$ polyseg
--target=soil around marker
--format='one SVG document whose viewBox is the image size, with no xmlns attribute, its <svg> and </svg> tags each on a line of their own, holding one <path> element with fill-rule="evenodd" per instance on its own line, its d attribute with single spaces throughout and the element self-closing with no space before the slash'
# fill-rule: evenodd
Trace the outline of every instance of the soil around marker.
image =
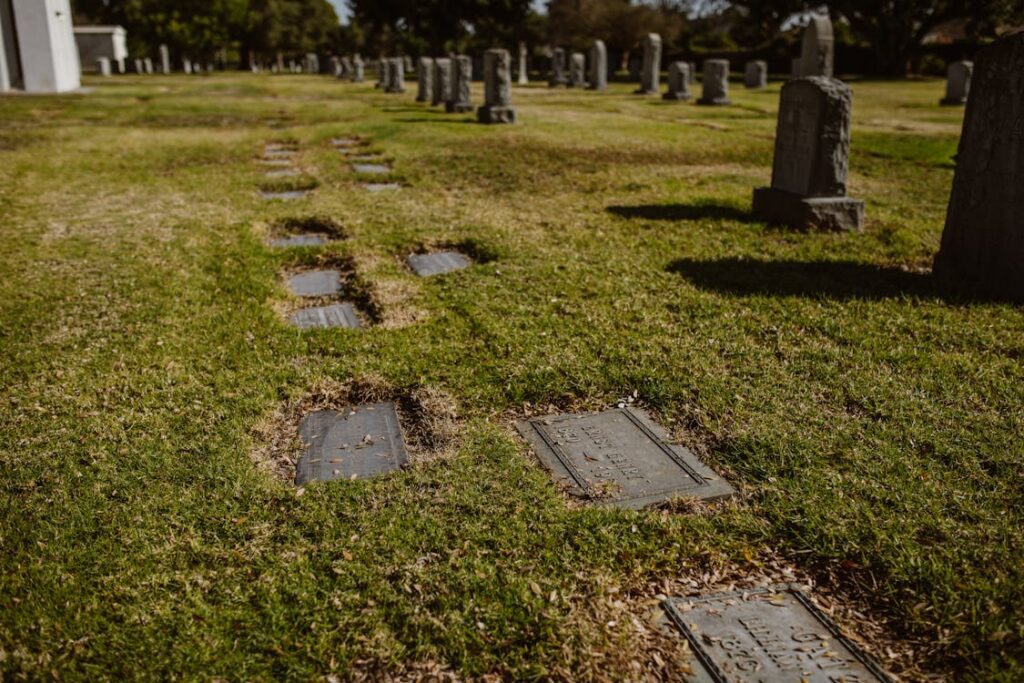
<svg viewBox="0 0 1024 683">
<path fill-rule="evenodd" d="M 309 308 L 347 302 L 353 304 L 364 327 L 376 326 L 382 319 L 381 309 L 370 284 L 358 275 L 355 263 L 351 258 L 340 257 L 333 254 L 319 254 L 315 259 L 303 261 L 301 266 L 297 265 L 285 269 L 282 273 L 282 281 L 287 283 L 288 278 L 306 272 L 328 270 L 337 270 L 340 275 L 340 290 L 337 294 L 321 296 L 290 297 L 276 306 L 284 318 L 289 319 L 297 311 Z"/>
</svg>

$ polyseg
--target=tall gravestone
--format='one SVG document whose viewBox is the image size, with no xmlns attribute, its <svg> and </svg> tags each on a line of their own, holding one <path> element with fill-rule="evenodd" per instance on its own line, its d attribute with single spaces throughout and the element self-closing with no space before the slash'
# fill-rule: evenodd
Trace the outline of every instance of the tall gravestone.
<svg viewBox="0 0 1024 683">
<path fill-rule="evenodd" d="M 935 261 L 935 274 L 953 281 L 976 285 L 991 293 L 1024 302 L 1024 33 L 1015 33 L 982 49 L 978 54 L 956 160 L 956 170 L 940 250 Z"/>
<path fill-rule="evenodd" d="M 329 72 L 332 76 L 336 78 L 340 78 L 342 73 L 342 64 L 340 58 L 336 56 L 331 56 L 328 63 Z"/>
<path fill-rule="evenodd" d="M 745 69 L 744 86 L 749 89 L 761 89 L 767 87 L 767 62 L 760 60 L 747 62 Z"/>
<path fill-rule="evenodd" d="M 430 102 L 433 92 L 433 76 L 434 68 L 433 59 L 426 57 L 420 57 L 418 61 L 417 70 L 417 102 Z"/>
<path fill-rule="evenodd" d="M 374 87 L 382 90 L 386 89 L 388 83 L 390 78 L 389 72 L 390 66 L 390 61 L 386 58 L 380 58 L 377 63 L 378 80 Z"/>
<path fill-rule="evenodd" d="M 551 66 L 549 81 L 549 87 L 555 87 L 567 85 L 568 79 L 566 73 L 566 51 L 562 48 L 556 48 L 552 49 Z"/>
<path fill-rule="evenodd" d="M 356 83 L 361 83 L 365 81 L 365 64 L 361 56 L 357 54 L 353 58 L 352 62 L 353 66 L 352 75 L 352 81 Z"/>
<path fill-rule="evenodd" d="M 451 113 L 464 113 L 473 111 L 471 97 L 472 61 L 468 55 L 458 55 L 452 59 L 452 77 L 449 98 L 446 104 L 446 112 Z"/>
<path fill-rule="evenodd" d="M 484 54 L 484 68 L 485 102 L 478 110 L 478 121 L 488 124 L 514 123 L 516 119 L 516 110 L 510 106 L 511 94 L 511 58 L 507 50 L 501 49 L 491 49 Z"/>
<path fill-rule="evenodd" d="M 528 85 L 528 54 L 526 44 L 521 42 L 518 47 L 518 85 Z"/>
<path fill-rule="evenodd" d="M 787 225 L 794 229 L 859 230 L 863 220 L 864 209 L 863 202 L 846 197 L 846 182 L 848 173 L 852 95 L 848 86 L 834 78 L 810 77 L 789 81 L 782 89 L 776 136 L 771 187 L 755 189 L 753 204 L 754 213 L 769 222 Z"/>
<path fill-rule="evenodd" d="M 446 57 L 442 57 L 434 59 L 434 68 L 433 97 L 431 101 L 431 105 L 445 105 L 450 98 L 451 92 L 451 84 L 452 68 L 451 59 Z"/>
<path fill-rule="evenodd" d="M 182 65 L 183 73 L 187 74 L 191 74 L 193 70 L 193 66 L 191 60 L 187 57 L 182 57 Z"/>
<path fill-rule="evenodd" d="M 170 54 L 168 46 L 162 43 L 159 47 L 160 67 L 162 74 L 167 75 L 171 73 L 171 67 Z"/>
<path fill-rule="evenodd" d="M 730 65 L 729 60 L 719 59 L 705 59 L 702 83 L 702 97 L 698 100 L 698 104 L 713 106 L 726 106 L 731 104 L 729 97 L 728 80 Z"/>
<path fill-rule="evenodd" d="M 585 74 L 586 70 L 585 57 L 582 53 L 573 53 L 570 58 L 570 69 L 568 87 L 585 87 Z"/>
<path fill-rule="evenodd" d="M 608 67 L 607 66 L 607 50 L 604 42 L 600 40 L 596 40 L 593 44 L 590 53 L 590 73 L 589 90 L 602 91 L 607 88 Z"/>
<path fill-rule="evenodd" d="M 636 92 L 640 94 L 656 94 L 659 89 L 659 80 L 661 64 L 662 43 L 660 35 L 651 32 L 644 38 L 644 53 L 642 67 L 640 88 Z"/>
<path fill-rule="evenodd" d="M 405 92 L 405 81 L 404 77 L 405 73 L 403 57 L 389 59 L 388 74 L 388 82 L 385 91 L 392 94 L 401 94 Z"/>
<path fill-rule="evenodd" d="M 152 59 L 146 56 L 143 61 L 144 70 L 146 74 L 154 74 L 154 69 Z"/>
<path fill-rule="evenodd" d="M 941 101 L 941 105 L 952 106 L 964 105 L 967 101 L 970 89 L 970 84 L 973 73 L 974 65 L 971 61 L 959 61 L 950 64 L 947 70 L 947 80 L 946 95 Z"/>
<path fill-rule="evenodd" d="M 799 72 L 799 77 L 821 76 L 830 77 L 834 76 L 834 43 L 833 26 L 830 18 L 826 15 L 816 15 L 812 16 L 810 22 L 803 32 Z"/>
<path fill-rule="evenodd" d="M 669 64 L 667 90 L 663 95 L 663 99 L 667 101 L 687 101 L 691 99 L 689 88 L 690 79 L 689 74 L 689 64 L 682 61 L 679 61 Z"/>
</svg>

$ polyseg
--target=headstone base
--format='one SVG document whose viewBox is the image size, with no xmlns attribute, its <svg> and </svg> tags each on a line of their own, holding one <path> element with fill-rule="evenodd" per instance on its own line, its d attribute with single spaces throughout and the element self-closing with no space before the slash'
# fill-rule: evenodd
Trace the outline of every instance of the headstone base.
<svg viewBox="0 0 1024 683">
<path fill-rule="evenodd" d="M 646 90 L 642 88 L 639 88 L 634 91 L 634 94 L 639 95 L 654 95 L 658 94 L 658 90 Z"/>
<path fill-rule="evenodd" d="M 666 92 L 662 94 L 662 99 L 668 101 L 689 101 L 692 99 L 692 95 L 690 93 L 674 92 Z"/>
<path fill-rule="evenodd" d="M 702 97 L 696 101 L 698 105 L 711 106 L 728 106 L 732 104 L 730 98 L 710 98 L 706 99 Z"/>
<path fill-rule="evenodd" d="M 512 124 L 516 122 L 516 111 L 513 107 L 482 106 L 477 109 L 478 122 L 486 124 Z"/>
<path fill-rule="evenodd" d="M 967 102 L 967 97 L 963 98 L 943 98 L 940 102 L 940 106 L 964 106 Z"/>
<path fill-rule="evenodd" d="M 473 105 L 468 103 L 453 103 L 449 102 L 445 104 L 446 113 L 468 113 L 473 111 L 474 109 Z"/>
<path fill-rule="evenodd" d="M 754 191 L 753 206 L 754 214 L 772 223 L 785 225 L 796 230 L 849 231 L 861 231 L 864 217 L 864 205 L 862 201 L 844 197 L 804 197 L 771 188 L 759 188 Z"/>
</svg>

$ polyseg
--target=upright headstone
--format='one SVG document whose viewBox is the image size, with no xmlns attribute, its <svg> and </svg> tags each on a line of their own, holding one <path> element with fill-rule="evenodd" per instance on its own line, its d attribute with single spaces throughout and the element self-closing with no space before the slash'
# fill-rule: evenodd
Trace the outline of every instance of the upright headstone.
<svg viewBox="0 0 1024 683">
<path fill-rule="evenodd" d="M 336 56 L 331 56 L 329 59 L 329 72 L 333 77 L 337 78 L 341 77 L 342 73 L 342 64 L 340 58 Z"/>
<path fill-rule="evenodd" d="M 690 78 L 689 73 L 689 66 L 688 62 L 678 61 L 669 65 L 667 90 L 663 95 L 663 100 L 674 101 L 687 101 L 691 99 L 691 95 L 689 89 Z"/>
<path fill-rule="evenodd" d="M 761 89 L 767 86 L 767 64 L 765 61 L 757 60 L 746 63 L 744 82 L 745 87 L 749 89 Z"/>
<path fill-rule="evenodd" d="M 782 89 L 776 136 L 771 187 L 755 189 L 753 204 L 754 213 L 769 222 L 787 225 L 794 229 L 859 230 L 863 221 L 864 207 L 863 202 L 846 197 L 846 181 L 848 172 L 852 95 L 848 86 L 838 80 L 825 77 L 810 77 L 789 81 Z"/>
<path fill-rule="evenodd" d="M 143 59 L 144 72 L 147 74 L 154 74 L 154 69 L 152 59 L 148 57 Z"/>
<path fill-rule="evenodd" d="M 341 59 L 341 71 L 339 75 L 339 78 L 352 80 L 354 77 L 354 69 L 353 60 L 347 56 L 343 56 Z"/>
<path fill-rule="evenodd" d="M 729 60 L 719 59 L 708 59 L 703 63 L 702 96 L 697 103 L 702 105 L 723 106 L 731 104 L 728 89 L 728 81 L 730 65 Z"/>
<path fill-rule="evenodd" d="M 160 59 L 160 69 L 162 74 L 167 75 L 171 73 L 171 69 L 170 54 L 168 46 L 164 44 L 162 44 L 158 47 Z"/>
<path fill-rule="evenodd" d="M 81 64 L 75 37 L 69 0 L 3 0 L 0 4 L 0 63 L 0 89 L 16 89 L 31 93 L 61 93 L 80 88 Z"/>
<path fill-rule="evenodd" d="M 571 53 L 570 60 L 570 65 L 568 87 L 585 87 L 585 82 L 586 62 L 584 53 Z"/>
<path fill-rule="evenodd" d="M 549 87 L 555 87 L 567 85 L 568 79 L 566 72 L 566 51 L 562 48 L 555 48 L 552 50 L 551 63 L 551 67 L 549 79 Z"/>
<path fill-rule="evenodd" d="M 971 86 L 956 162 L 955 175 L 940 250 L 935 262 L 935 274 L 952 280 L 977 285 L 991 293 L 1024 302 L 1024 33 L 1016 33 L 980 50 L 976 58 L 976 76 Z"/>
<path fill-rule="evenodd" d="M 314 53 L 307 53 L 303 61 L 304 71 L 310 74 L 317 74 L 320 72 L 318 55 Z"/>
<path fill-rule="evenodd" d="M 352 81 L 356 83 L 362 83 L 365 79 L 365 64 L 361 56 L 357 54 L 353 58 L 352 62 L 353 66 L 352 75 Z"/>
<path fill-rule="evenodd" d="M 430 102 L 433 92 L 433 80 L 434 66 L 433 59 L 426 57 L 420 57 L 418 61 L 417 76 L 417 102 Z"/>
<path fill-rule="evenodd" d="M 696 82 L 697 68 L 697 62 L 689 62 L 689 85 L 693 86 Z"/>
<path fill-rule="evenodd" d="M 595 40 L 592 46 L 590 54 L 590 81 L 588 86 L 590 90 L 602 91 L 607 88 L 607 79 L 608 75 L 607 60 L 607 50 L 604 42 L 600 40 Z"/>
<path fill-rule="evenodd" d="M 941 101 L 941 105 L 954 106 L 966 104 L 970 90 L 970 84 L 974 67 L 973 61 L 959 61 L 950 64 L 947 70 L 947 79 L 946 96 Z"/>
<path fill-rule="evenodd" d="M 183 57 L 182 62 L 183 72 L 186 74 L 191 74 L 193 70 L 193 66 L 191 60 L 187 57 Z"/>
<path fill-rule="evenodd" d="M 826 15 L 816 15 L 812 16 L 810 22 L 803 32 L 799 77 L 821 76 L 832 77 L 834 73 L 834 45 L 833 26 L 830 18 Z"/>
<path fill-rule="evenodd" d="M 651 32 L 644 38 L 644 53 L 640 87 L 636 92 L 640 94 L 656 94 L 659 89 L 659 81 L 661 62 L 662 43 L 660 35 Z"/>
<path fill-rule="evenodd" d="M 520 42 L 518 48 L 518 85 L 528 85 L 528 54 L 527 47 L 525 43 Z"/>
<path fill-rule="evenodd" d="M 450 58 L 444 57 L 440 57 L 434 59 L 434 75 L 432 105 L 445 105 L 451 96 L 452 63 Z"/>
<path fill-rule="evenodd" d="M 510 106 L 511 92 L 511 58 L 507 50 L 501 49 L 486 50 L 484 58 L 485 102 L 478 110 L 478 120 L 485 124 L 514 123 L 516 119 L 516 110 Z"/>
<path fill-rule="evenodd" d="M 470 57 L 465 55 L 458 55 L 452 59 L 452 80 L 450 87 L 449 99 L 446 103 L 446 112 L 451 113 L 464 113 L 473 111 L 471 97 L 472 61 Z"/>
<path fill-rule="evenodd" d="M 100 57 L 97 61 L 97 65 L 98 71 L 101 76 L 107 77 L 111 76 L 111 62 L 109 58 L 105 57 Z"/>
<path fill-rule="evenodd" d="M 404 81 L 405 68 L 404 67 L 404 59 L 400 57 L 390 59 L 390 64 L 388 70 L 388 83 L 385 92 L 395 94 L 401 94 L 405 92 Z"/>
<path fill-rule="evenodd" d="M 390 76 L 389 77 L 390 61 L 386 58 L 380 58 L 377 62 L 377 66 L 378 80 L 374 87 L 382 90 L 386 89 Z"/>
<path fill-rule="evenodd" d="M 633 82 L 640 83 L 641 79 L 641 74 L 642 60 L 635 56 L 630 56 L 627 67 L 630 81 Z"/>
</svg>

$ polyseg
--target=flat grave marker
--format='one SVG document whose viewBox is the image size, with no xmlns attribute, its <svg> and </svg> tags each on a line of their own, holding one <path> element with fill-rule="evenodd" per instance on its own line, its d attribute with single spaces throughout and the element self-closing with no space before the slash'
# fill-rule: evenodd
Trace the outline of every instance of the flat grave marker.
<svg viewBox="0 0 1024 683">
<path fill-rule="evenodd" d="M 350 137 L 344 137 L 342 138 L 335 138 L 331 140 L 331 145 L 337 148 L 348 148 L 357 146 L 361 144 L 361 139 Z"/>
<path fill-rule="evenodd" d="M 686 638 L 693 653 L 693 674 L 685 680 L 737 683 L 787 682 L 800 683 L 888 683 L 891 679 L 851 641 L 843 636 L 836 625 L 797 588 L 781 586 L 744 592 L 719 593 L 689 598 L 670 598 L 661 603 L 669 620 Z"/>
<path fill-rule="evenodd" d="M 264 149 L 263 156 L 264 159 L 290 159 L 294 157 L 296 153 L 296 151 L 292 149 L 268 149 Z"/>
<path fill-rule="evenodd" d="M 469 258 L 458 252 L 451 251 L 421 254 L 415 254 L 408 256 L 406 260 L 408 265 L 418 276 L 425 277 L 447 273 L 466 268 L 472 264 Z"/>
<path fill-rule="evenodd" d="M 287 191 L 261 191 L 260 193 L 262 198 L 269 201 L 294 201 L 305 197 L 309 194 L 307 190 L 289 190 Z"/>
<path fill-rule="evenodd" d="M 266 166 L 281 167 L 289 167 L 293 164 L 291 159 L 258 159 L 259 163 Z"/>
<path fill-rule="evenodd" d="M 531 419 L 517 424 L 518 430 L 531 445 L 541 461 L 560 483 L 566 484 L 574 496 L 593 500 L 596 504 L 635 509 L 666 501 L 675 496 L 692 496 L 706 501 L 734 495 L 732 487 L 701 462 L 688 449 L 669 443 L 667 435 L 644 411 L 631 408 L 620 408 L 597 413 L 578 415 L 560 415 Z"/>
<path fill-rule="evenodd" d="M 311 297 L 330 296 L 338 294 L 342 291 L 341 280 L 341 273 L 336 270 L 318 270 L 299 273 L 289 277 L 287 283 L 290 290 L 294 295 L 302 297 Z"/>
<path fill-rule="evenodd" d="M 306 233 L 289 235 L 273 239 L 270 243 L 271 247 L 282 248 L 323 246 L 332 241 L 328 235 L 319 233 Z"/>
<path fill-rule="evenodd" d="M 352 169 L 355 173 L 368 174 L 386 174 L 391 172 L 391 167 L 385 164 L 365 163 L 355 163 L 352 165 Z"/>
<path fill-rule="evenodd" d="M 315 329 L 338 328 L 358 329 L 363 326 L 353 305 L 347 302 L 324 306 L 312 307 L 296 311 L 289 316 L 290 322 L 295 326 L 301 329 Z"/>
<path fill-rule="evenodd" d="M 299 424 L 299 435 L 305 447 L 297 465 L 295 483 L 300 486 L 312 481 L 367 479 L 399 469 L 408 463 L 408 456 L 394 403 L 378 403 L 359 406 L 342 411 L 326 410 L 316 411 L 305 416 Z"/>
<path fill-rule="evenodd" d="M 367 191 L 373 193 L 396 191 L 401 189 L 402 185 L 398 183 L 367 183 L 362 186 Z"/>
<path fill-rule="evenodd" d="M 264 177 L 270 179 L 286 177 L 293 177 L 299 175 L 300 173 L 297 169 L 291 168 L 282 168 L 275 170 L 269 170 L 264 173 Z"/>
</svg>

